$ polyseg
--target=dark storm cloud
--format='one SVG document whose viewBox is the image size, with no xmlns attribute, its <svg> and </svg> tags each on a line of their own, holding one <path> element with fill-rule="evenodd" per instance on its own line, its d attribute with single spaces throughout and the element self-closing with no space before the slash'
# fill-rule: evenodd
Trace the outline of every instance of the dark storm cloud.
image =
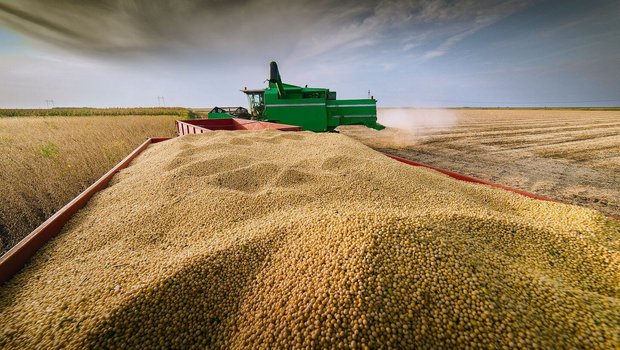
<svg viewBox="0 0 620 350">
<path fill-rule="evenodd" d="M 0 3 L 0 11 L 3 11 L 8 18 L 8 20 L 14 23 L 32 23 L 44 30 L 57 33 L 73 39 L 86 39 L 79 33 L 71 30 L 37 15 L 26 12 L 6 4 Z"/>
<path fill-rule="evenodd" d="M 481 28 L 515 11 L 522 6 L 523 1 L 459 1 L 437 0 L 399 1 L 368 1 L 332 0 L 276 2 L 264 0 L 245 0 L 235 1 L 213 0 L 202 1 L 194 0 L 115 0 L 99 1 L 67 0 L 61 1 L 27 0 L 16 1 L 0 0 L 0 22 L 17 31 L 39 40 L 65 48 L 90 53 L 116 55 L 131 53 L 173 53 L 185 50 L 198 50 L 202 52 L 238 54 L 258 49 L 275 51 L 303 59 L 331 51 L 390 44 L 393 48 L 406 49 L 431 45 L 421 57 L 428 58 L 440 56 L 455 43 Z"/>
</svg>

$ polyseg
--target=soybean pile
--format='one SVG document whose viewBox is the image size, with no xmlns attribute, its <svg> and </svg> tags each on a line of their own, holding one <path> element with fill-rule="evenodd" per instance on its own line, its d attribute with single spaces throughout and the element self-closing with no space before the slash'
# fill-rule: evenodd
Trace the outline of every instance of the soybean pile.
<svg viewBox="0 0 620 350">
<path fill-rule="evenodd" d="M 31 261 L 22 272 L 0 287 L 0 346 L 7 348 L 338 348 L 615 348 L 620 342 L 620 223 L 590 209 L 535 200 L 489 187 L 457 181 L 436 172 L 399 163 L 343 135 L 269 131 L 219 132 L 181 137 L 149 147 L 132 165 L 116 175 L 110 186 L 96 195 Z"/>
</svg>

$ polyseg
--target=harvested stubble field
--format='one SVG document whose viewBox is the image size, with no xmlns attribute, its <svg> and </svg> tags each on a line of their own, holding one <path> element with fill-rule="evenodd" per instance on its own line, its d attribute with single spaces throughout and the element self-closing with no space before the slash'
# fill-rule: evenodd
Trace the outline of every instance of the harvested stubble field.
<svg viewBox="0 0 620 350">
<path fill-rule="evenodd" d="M 378 153 L 343 135 L 265 131 L 261 132 L 219 132 L 187 136 L 151 146 L 71 220 L 60 235 L 41 250 L 28 267 L 0 289 L 0 346 L 11 348 L 315 348 L 614 348 L 620 341 L 620 223 L 590 209 L 529 199 L 509 192 L 458 181 L 426 169 L 407 166 Z"/>
<path fill-rule="evenodd" d="M 179 119 L 179 114 L 175 112 L 171 115 L 156 116 L 20 117 L 0 118 L 0 253 L 4 253 L 35 228 L 111 168 L 148 137 L 155 136 L 174 136 L 174 120 Z M 31 110 L 28 114 L 41 113 L 41 111 Z M 153 114 L 158 110 L 150 110 Z M 143 108 L 138 112 L 145 112 Z"/>
<path fill-rule="evenodd" d="M 452 120 L 411 122 L 414 127 L 413 132 L 403 132 L 392 130 L 377 132 L 362 128 L 350 128 L 342 132 L 360 140 L 371 147 L 406 158 L 557 199 L 564 202 L 585 206 L 611 215 L 620 216 L 620 110 L 504 109 L 463 109 L 443 111 L 441 117 L 445 119 L 445 113 L 450 114 Z M 405 109 L 403 117 L 425 119 L 425 114 L 433 118 L 433 111 L 418 110 L 408 115 Z"/>
</svg>

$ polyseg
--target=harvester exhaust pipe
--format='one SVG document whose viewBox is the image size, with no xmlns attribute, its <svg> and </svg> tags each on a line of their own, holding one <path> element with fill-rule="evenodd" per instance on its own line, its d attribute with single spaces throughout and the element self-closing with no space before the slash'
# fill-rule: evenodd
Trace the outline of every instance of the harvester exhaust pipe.
<svg viewBox="0 0 620 350">
<path fill-rule="evenodd" d="M 270 77 L 269 81 L 273 83 L 276 83 L 280 78 L 279 70 L 276 62 L 275 61 L 271 61 L 273 62 L 270 62 Z"/>
<path fill-rule="evenodd" d="M 284 97 L 286 95 L 284 89 L 277 64 L 275 61 L 271 61 L 273 62 L 270 62 L 270 75 L 269 82 L 272 83 L 276 84 L 277 90 L 278 90 L 278 94 L 280 98 Z"/>
</svg>

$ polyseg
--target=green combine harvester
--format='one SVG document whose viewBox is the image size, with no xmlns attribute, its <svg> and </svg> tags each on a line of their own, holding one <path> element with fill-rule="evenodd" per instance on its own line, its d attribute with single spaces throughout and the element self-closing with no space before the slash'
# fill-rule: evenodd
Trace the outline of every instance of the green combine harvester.
<svg viewBox="0 0 620 350">
<path fill-rule="evenodd" d="M 372 98 L 366 99 L 337 100 L 335 91 L 324 88 L 316 88 L 302 87 L 283 83 L 276 62 L 270 62 L 270 75 L 267 88 L 263 89 L 250 90 L 246 89 L 242 90 L 248 97 L 250 107 L 250 111 L 242 107 L 216 107 L 207 114 L 209 119 L 239 118 L 248 119 L 300 126 L 305 130 L 320 132 L 331 131 L 342 125 L 363 125 L 378 130 L 385 129 L 382 125 L 377 123 L 376 99 Z"/>
</svg>

